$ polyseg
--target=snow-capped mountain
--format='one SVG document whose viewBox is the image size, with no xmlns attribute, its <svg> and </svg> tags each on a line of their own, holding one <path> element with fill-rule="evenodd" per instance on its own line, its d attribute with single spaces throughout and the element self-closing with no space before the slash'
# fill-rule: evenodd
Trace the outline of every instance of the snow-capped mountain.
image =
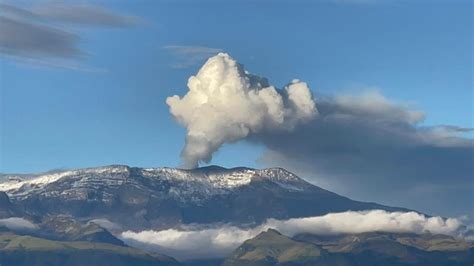
<svg viewBox="0 0 474 266">
<path fill-rule="evenodd" d="M 25 176 L 21 178 L 15 175 L 11 176 L 5 175 L 8 179 L 0 183 L 0 191 L 7 192 L 14 200 L 23 200 L 35 195 L 63 197 L 67 200 L 97 200 L 97 198 L 90 198 L 89 191 L 94 190 L 110 190 L 117 189 L 123 186 L 129 186 L 156 194 L 152 192 L 167 192 L 167 197 L 176 199 L 184 203 L 189 202 L 199 202 L 214 195 L 227 194 L 240 187 L 248 185 L 253 181 L 262 180 L 270 181 L 289 190 L 302 190 L 308 187 L 308 183 L 291 173 L 279 168 L 264 169 L 260 170 L 245 168 L 226 169 L 216 166 L 205 167 L 194 170 L 189 170 L 170 168 L 131 168 L 126 165 L 111 166 L 73 170 L 37 175 L 31 177 Z M 102 193 L 101 201 L 112 201 L 114 195 Z M 141 179 L 133 178 L 140 175 Z M 59 190 L 60 186 L 64 190 Z"/>
<path fill-rule="evenodd" d="M 319 215 L 331 212 L 351 210 L 380 209 L 393 210 L 398 209 L 371 203 L 357 202 L 317 187 L 281 168 L 258 169 L 240 168 L 228 169 L 216 166 L 212 166 L 189 170 L 170 168 L 138 168 L 120 165 L 102 167 L 61 171 L 44 174 L 13 176 L 4 174 L 0 186 L 0 191 L 6 192 L 17 207 L 30 215 L 65 214 L 81 219 L 106 219 L 119 223 L 128 228 L 162 228 L 178 224 L 197 223 L 229 222 L 243 224 L 260 222 L 268 218 L 286 218 Z"/>
</svg>

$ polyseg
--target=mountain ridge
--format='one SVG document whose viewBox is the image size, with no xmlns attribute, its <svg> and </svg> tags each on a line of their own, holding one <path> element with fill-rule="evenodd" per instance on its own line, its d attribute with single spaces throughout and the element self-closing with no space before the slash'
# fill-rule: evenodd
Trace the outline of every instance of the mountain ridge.
<svg viewBox="0 0 474 266">
<path fill-rule="evenodd" d="M 71 169 L 65 169 L 48 171 L 40 173 L 18 174 L 0 173 L 3 179 L 0 179 L 0 191 L 4 191 L 12 189 L 5 184 L 12 184 L 11 188 L 18 187 L 13 185 L 14 184 L 21 185 L 25 183 L 47 183 L 54 182 L 65 176 L 76 173 L 88 173 L 86 172 L 95 173 L 93 172 L 100 173 L 108 171 L 106 170 L 115 171 L 119 170 L 126 171 L 142 170 L 149 171 L 178 172 L 208 175 L 212 175 L 221 173 L 253 171 L 254 172 L 259 172 L 278 171 L 283 172 L 300 180 L 307 182 L 303 179 L 298 177 L 292 173 L 283 168 L 277 167 L 257 169 L 256 168 L 238 167 L 227 168 L 216 165 L 212 165 L 191 169 L 167 167 L 137 167 L 119 164 L 113 164 L 111 165 Z"/>
<path fill-rule="evenodd" d="M 239 224 L 260 223 L 269 218 L 284 219 L 321 215 L 333 212 L 379 209 L 390 211 L 404 211 L 408 209 L 386 206 L 374 203 L 355 201 L 319 187 L 282 168 L 274 168 L 254 169 L 245 167 L 227 168 L 216 166 L 210 166 L 194 169 L 183 169 L 166 167 L 150 168 L 131 167 L 124 165 L 111 165 L 107 166 L 57 171 L 52 173 L 33 175 L 29 178 L 0 181 L 0 191 L 6 192 L 14 205 L 32 215 L 41 216 L 45 214 L 65 214 L 81 219 L 105 218 L 114 221 L 125 221 L 126 229 L 167 228 L 176 224 L 225 222 Z"/>
</svg>

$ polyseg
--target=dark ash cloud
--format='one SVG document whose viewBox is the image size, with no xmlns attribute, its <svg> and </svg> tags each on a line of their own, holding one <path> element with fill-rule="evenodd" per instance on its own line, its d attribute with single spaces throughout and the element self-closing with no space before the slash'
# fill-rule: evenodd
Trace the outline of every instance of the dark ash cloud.
<svg viewBox="0 0 474 266">
<path fill-rule="evenodd" d="M 251 141 L 263 143 L 268 149 L 261 159 L 264 164 L 284 167 L 312 180 L 318 185 L 354 198 L 407 207 L 434 214 L 457 216 L 465 214 L 474 215 L 474 139 L 464 137 L 463 133 L 473 130 L 452 126 L 422 126 L 424 114 L 401 104 L 393 103 L 377 92 L 370 92 L 359 95 L 347 95 L 324 98 L 317 100 L 317 108 L 320 115 L 310 123 L 302 125 L 296 130 L 254 136 Z"/>
</svg>

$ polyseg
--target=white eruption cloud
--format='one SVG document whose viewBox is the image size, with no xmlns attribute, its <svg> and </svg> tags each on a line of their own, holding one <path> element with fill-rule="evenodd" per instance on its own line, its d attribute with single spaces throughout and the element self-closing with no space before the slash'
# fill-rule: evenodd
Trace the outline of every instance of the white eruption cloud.
<svg viewBox="0 0 474 266">
<path fill-rule="evenodd" d="M 299 124 L 307 122 L 317 115 L 316 105 L 307 84 L 298 80 L 294 80 L 282 90 L 270 85 L 265 78 L 253 75 L 244 70 L 242 66 L 227 54 L 221 53 L 207 60 L 195 77 L 191 76 L 188 81 L 189 92 L 183 97 L 175 96 L 169 97 L 166 101 L 174 118 L 187 129 L 186 144 L 181 154 L 185 168 L 197 167 L 200 162 L 209 162 L 212 158 L 212 154 L 216 151 L 225 143 L 233 143 L 258 133 L 276 130 L 290 131 Z"/>
<path fill-rule="evenodd" d="M 332 213 L 322 216 L 284 220 L 269 219 L 266 223 L 256 227 L 244 229 L 228 225 L 203 229 L 202 228 L 172 229 L 157 231 L 150 230 L 138 232 L 126 231 L 121 234 L 121 239 L 130 245 L 166 253 L 180 259 L 223 257 L 227 255 L 246 240 L 255 236 L 261 232 L 270 228 L 275 229 L 288 236 L 293 236 L 300 233 L 310 233 L 322 235 L 335 234 L 351 234 L 378 231 L 384 232 L 407 233 L 419 233 L 430 232 L 434 234 L 444 234 L 458 236 L 465 227 L 458 219 L 450 218 L 446 219 L 439 217 L 428 217 L 415 212 L 389 212 L 381 210 L 373 210 L 369 211 Z"/>
</svg>

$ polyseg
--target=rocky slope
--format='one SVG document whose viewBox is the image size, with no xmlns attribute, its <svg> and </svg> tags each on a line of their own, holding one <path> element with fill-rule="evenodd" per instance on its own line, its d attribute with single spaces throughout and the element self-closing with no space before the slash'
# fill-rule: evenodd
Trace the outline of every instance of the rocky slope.
<svg viewBox="0 0 474 266">
<path fill-rule="evenodd" d="M 19 212 L 11 202 L 10 199 L 6 193 L 2 191 L 0 191 L 0 219 L 5 218 L 7 218 L 17 216 L 21 216 L 20 212 Z"/>
<path fill-rule="evenodd" d="M 40 230 L 34 232 L 30 232 L 30 234 L 37 235 L 48 239 L 66 241 L 85 241 L 99 243 L 106 243 L 121 246 L 125 246 L 125 244 L 104 228 L 93 222 L 90 222 L 83 224 L 69 216 L 59 215 L 57 216 L 50 216 L 44 217 L 42 222 L 38 225 Z"/>
</svg>

